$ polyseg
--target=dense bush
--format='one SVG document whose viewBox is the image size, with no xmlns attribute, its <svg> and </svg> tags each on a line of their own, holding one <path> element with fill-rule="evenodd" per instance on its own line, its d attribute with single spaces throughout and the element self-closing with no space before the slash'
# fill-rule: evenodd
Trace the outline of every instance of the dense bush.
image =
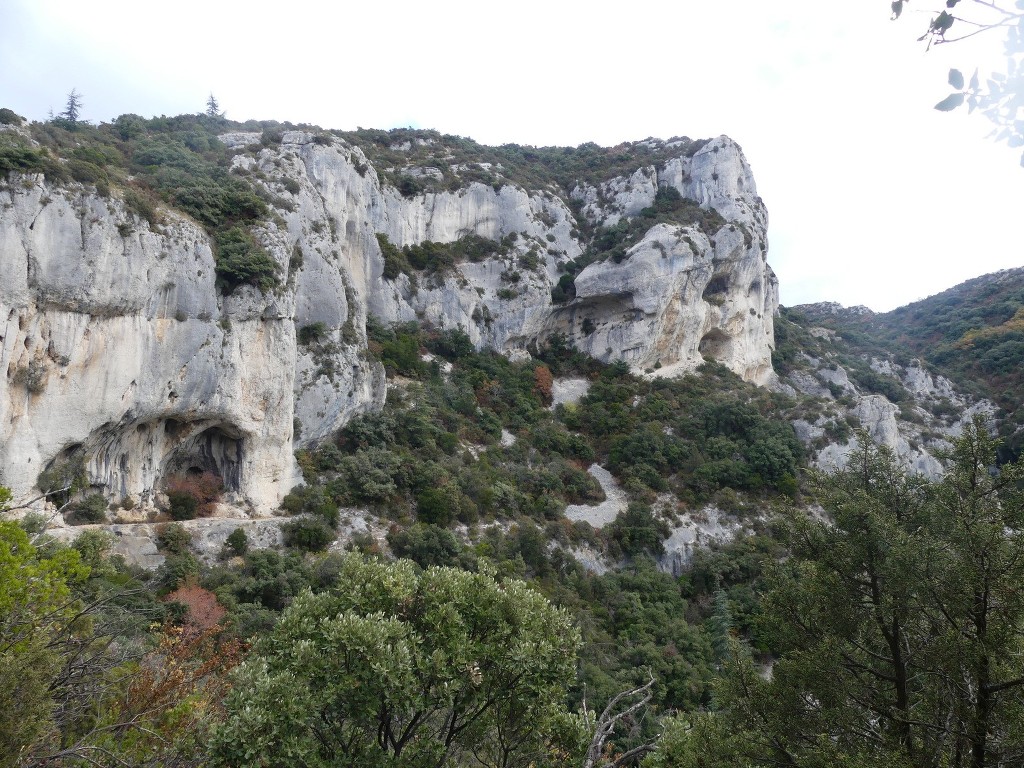
<svg viewBox="0 0 1024 768">
<path fill-rule="evenodd" d="M 157 530 L 157 544 L 160 549 L 175 555 L 183 555 L 189 552 L 192 540 L 192 535 L 180 522 L 160 525 Z"/>
<path fill-rule="evenodd" d="M 248 552 L 249 546 L 249 542 L 248 537 L 244 529 L 240 527 L 236 527 L 225 540 L 224 550 L 228 555 L 239 556 L 243 556 Z"/>
<path fill-rule="evenodd" d="M 282 529 L 285 545 L 306 552 L 314 552 L 323 551 L 336 537 L 335 531 L 321 518 L 311 515 L 302 515 L 283 524 Z"/>
<path fill-rule="evenodd" d="M 211 516 L 222 495 L 223 483 L 220 477 L 210 471 L 200 474 L 175 475 L 168 478 L 166 482 L 166 491 L 169 502 L 169 513 L 172 519 L 179 521 Z"/>
<path fill-rule="evenodd" d="M 516 236 L 510 236 L 498 242 L 473 234 L 467 235 L 448 243 L 428 241 L 399 248 L 390 242 L 385 234 L 378 233 L 376 237 L 384 260 L 383 278 L 393 280 L 401 274 L 408 275 L 416 287 L 416 271 L 424 272 L 428 274 L 443 274 L 450 271 L 457 263 L 464 261 L 478 262 L 488 258 L 506 255 L 511 248 Z"/>
<path fill-rule="evenodd" d="M 734 488 L 754 492 L 773 491 L 789 495 L 795 492 L 795 478 L 805 452 L 788 423 L 773 416 L 777 408 L 775 396 L 744 383 L 721 365 L 705 363 L 699 376 L 645 382 L 627 374 L 624 366 L 608 366 L 575 409 L 562 412 L 565 425 L 590 437 L 608 456 L 608 466 L 628 488 L 661 491 L 673 488 L 684 498 L 705 502 L 720 488 Z"/>
<path fill-rule="evenodd" d="M 246 284 L 254 286 L 264 293 L 272 290 L 278 283 L 279 266 L 255 240 L 251 234 L 241 227 L 235 227 L 218 233 L 215 238 L 218 281 L 224 293 L 229 294 L 236 288 Z"/>
<path fill-rule="evenodd" d="M 71 511 L 69 523 L 78 524 L 90 524 L 103 522 L 106 518 L 107 502 L 103 495 L 98 493 L 94 493 L 89 495 L 74 505 Z"/>
</svg>

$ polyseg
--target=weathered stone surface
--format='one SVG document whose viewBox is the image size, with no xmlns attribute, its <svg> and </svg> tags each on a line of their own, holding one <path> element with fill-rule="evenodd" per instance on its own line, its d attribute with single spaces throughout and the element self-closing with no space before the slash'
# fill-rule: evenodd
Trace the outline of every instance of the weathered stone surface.
<svg viewBox="0 0 1024 768">
<path fill-rule="evenodd" d="M 223 477 L 230 502 L 266 515 L 298 478 L 292 450 L 325 438 L 357 414 L 382 407 L 386 393 L 383 368 L 366 355 L 365 324 L 370 313 L 385 321 L 425 320 L 441 328 L 463 327 L 473 342 L 522 359 L 555 332 L 602 360 L 626 360 L 636 370 L 668 375 L 692 369 L 706 359 L 718 360 L 748 380 L 765 383 L 771 379 L 772 318 L 777 306 L 777 281 L 765 261 L 767 220 L 742 151 L 725 136 L 709 142 L 694 154 L 612 180 L 584 207 L 595 223 L 607 225 L 642 211 L 667 184 L 722 214 L 728 223 L 715 233 L 664 224 L 650 229 L 622 264 L 592 264 L 576 278 L 577 297 L 566 305 L 552 305 L 551 293 L 568 261 L 582 254 L 577 222 L 565 202 L 552 193 L 474 183 L 462 189 L 405 197 L 383 181 L 360 150 L 325 134 L 286 130 L 277 144 L 256 133 L 224 134 L 220 141 L 238 151 L 232 162 L 272 199 L 275 214 L 256 228 L 257 239 L 280 266 L 281 287 L 266 296 L 249 287 L 223 297 L 215 285 L 215 264 L 209 237 L 197 223 L 167 210 L 156 229 L 137 217 L 114 194 L 109 200 L 74 182 L 59 187 L 29 175 L 0 187 L 0 367 L 0 480 L 25 499 L 43 468 L 64 457 L 83 454 L 90 483 L 114 502 L 129 495 L 146 508 L 170 475 L 210 470 Z M 506 256 L 460 265 L 443 275 L 385 280 L 378 233 L 399 247 L 431 240 L 449 243 L 470 234 L 512 243 Z M 316 324 L 318 337 L 300 346 L 296 332 Z M 433 165 L 423 165 L 423 178 L 436 178 Z"/>
<path fill-rule="evenodd" d="M 214 261 L 208 240 L 201 228 L 168 212 L 163 232 L 154 232 L 121 204 L 72 187 L 56 188 L 37 179 L 0 190 L 0 273 L 0 369 L 6 374 L 0 405 L 0 480 L 23 495 L 50 462 L 79 448 L 84 452 L 90 481 L 113 497 L 149 498 L 162 477 L 196 468 L 218 472 L 233 497 L 262 508 L 273 505 L 295 480 L 291 440 L 291 395 L 294 367 L 280 364 L 294 356 L 294 328 L 289 319 L 262 317 L 271 299 L 245 289 L 230 298 L 219 297 L 214 287 Z"/>
</svg>

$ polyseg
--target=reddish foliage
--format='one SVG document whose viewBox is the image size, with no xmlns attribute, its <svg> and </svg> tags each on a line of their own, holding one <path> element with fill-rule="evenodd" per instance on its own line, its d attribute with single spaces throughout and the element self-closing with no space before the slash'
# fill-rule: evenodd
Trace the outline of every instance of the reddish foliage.
<svg viewBox="0 0 1024 768">
<path fill-rule="evenodd" d="M 186 753 L 192 751 L 196 757 L 203 755 L 205 726 L 219 718 L 222 700 L 230 687 L 227 674 L 244 658 L 245 646 L 237 640 L 221 637 L 222 627 L 203 629 L 184 627 L 169 627 L 161 634 L 159 646 L 143 658 L 114 714 L 122 730 L 136 727 L 137 746 L 141 752 L 155 753 L 173 743 Z M 185 760 L 181 765 L 194 763 Z"/>
<path fill-rule="evenodd" d="M 185 620 L 186 627 L 202 630 L 208 630 L 217 627 L 226 614 L 226 609 L 220 605 L 215 594 L 199 586 L 193 580 L 188 580 L 180 587 L 166 596 L 165 600 L 169 602 L 175 602 L 185 605 L 187 609 Z"/>
<path fill-rule="evenodd" d="M 187 494 L 195 499 L 197 503 L 196 513 L 197 517 L 209 517 L 214 513 L 216 504 L 220 501 L 223 489 L 223 483 L 220 477 L 214 473 L 209 471 L 201 474 L 178 475 L 168 478 L 166 485 L 166 492 Z"/>
<path fill-rule="evenodd" d="M 545 365 L 539 365 L 535 368 L 534 375 L 534 388 L 545 406 L 550 406 L 552 402 L 553 376 L 549 368 Z"/>
</svg>

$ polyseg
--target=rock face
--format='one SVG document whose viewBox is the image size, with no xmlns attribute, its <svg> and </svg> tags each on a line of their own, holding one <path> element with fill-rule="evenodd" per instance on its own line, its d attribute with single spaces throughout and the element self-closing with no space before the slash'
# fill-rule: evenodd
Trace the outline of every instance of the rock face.
<svg viewBox="0 0 1024 768">
<path fill-rule="evenodd" d="M 777 281 L 766 261 L 766 215 L 746 161 L 736 143 L 723 136 L 657 167 L 645 167 L 596 187 L 579 185 L 571 195 L 591 226 L 609 226 L 650 206 L 659 188 L 670 187 L 726 219 L 717 232 L 662 223 L 650 229 L 620 263 L 592 263 L 577 276 L 575 299 L 555 306 L 550 296 L 567 262 L 583 253 L 579 222 L 567 201 L 548 191 L 530 192 L 516 185 L 472 183 L 462 189 L 405 197 L 382 178 L 357 146 L 291 130 L 269 146 L 259 146 L 260 134 L 225 134 L 221 141 L 237 151 L 232 164 L 272 201 L 273 214 L 255 233 L 280 268 L 281 287 L 266 295 L 246 286 L 225 297 L 216 289 L 214 253 L 204 228 L 181 214 L 162 210 L 163 223 L 155 228 L 132 213 L 116 191 L 108 198 L 77 182 L 56 186 L 33 174 L 0 181 L 0 481 L 22 499 L 31 494 L 41 471 L 66 461 L 84 461 L 88 482 L 110 499 L 151 503 L 170 476 L 211 471 L 221 476 L 230 500 L 265 515 L 299 478 L 292 451 L 331 434 L 358 413 L 381 407 L 387 390 L 382 366 L 367 355 L 365 323 L 369 313 L 384 321 L 419 320 L 466 331 L 474 344 L 522 356 L 556 333 L 598 358 L 665 375 L 692 369 L 708 358 L 720 361 L 746 379 L 764 384 L 771 377 L 772 319 L 777 307 Z M 450 243 L 468 235 L 512 242 L 503 256 L 459 264 L 444 274 L 385 278 L 379 234 L 398 247 L 430 241 Z M 297 343 L 305 326 L 318 328 L 316 342 Z"/>
<path fill-rule="evenodd" d="M 1 365 L 6 375 L 0 406 L 0 479 L 23 495 L 47 466 L 73 456 L 83 456 L 90 482 L 118 500 L 129 495 L 144 502 L 160 480 L 170 474 L 209 469 L 221 475 L 230 494 L 270 506 L 293 480 L 291 403 L 295 369 L 295 337 L 290 307 L 250 291 L 222 300 L 214 289 L 214 260 L 205 232 L 190 222 L 170 216 L 162 234 L 150 231 L 120 204 L 77 189 L 60 189 L 33 180 L 7 187 L 0 195 L 0 255 L 4 279 L 0 288 Z"/>
<path fill-rule="evenodd" d="M 819 406 L 812 418 L 798 418 L 792 422 L 796 435 L 808 448 L 812 465 L 827 472 L 845 467 L 856 446 L 855 430 L 861 431 L 877 444 L 890 450 L 908 471 L 933 479 L 941 478 L 946 468 L 938 457 L 953 447 L 951 443 L 977 415 L 991 424 L 997 410 L 989 400 L 974 400 L 956 391 L 950 381 L 925 369 L 919 360 L 912 360 L 906 365 L 874 358 L 867 361 L 871 371 L 898 385 L 905 396 L 898 404 L 882 394 L 872 393 L 856 385 L 845 368 L 834 360 L 819 359 L 803 353 L 798 367 L 785 373 L 775 385 L 792 394 L 798 393 L 819 399 Z M 813 335 L 835 346 L 839 340 L 824 329 L 811 329 Z M 834 313 L 838 304 L 814 305 Z"/>
</svg>

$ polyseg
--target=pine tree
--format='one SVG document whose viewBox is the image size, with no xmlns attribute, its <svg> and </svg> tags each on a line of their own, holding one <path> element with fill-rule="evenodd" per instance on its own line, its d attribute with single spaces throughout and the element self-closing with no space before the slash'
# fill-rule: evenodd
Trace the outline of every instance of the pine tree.
<svg viewBox="0 0 1024 768">
<path fill-rule="evenodd" d="M 218 101 L 212 92 L 211 92 L 208 98 L 205 114 L 209 117 L 214 118 L 219 118 L 223 117 Z"/>
<path fill-rule="evenodd" d="M 78 125 L 82 106 L 82 96 L 74 87 L 67 97 L 65 109 L 56 118 L 72 127 Z"/>
</svg>

